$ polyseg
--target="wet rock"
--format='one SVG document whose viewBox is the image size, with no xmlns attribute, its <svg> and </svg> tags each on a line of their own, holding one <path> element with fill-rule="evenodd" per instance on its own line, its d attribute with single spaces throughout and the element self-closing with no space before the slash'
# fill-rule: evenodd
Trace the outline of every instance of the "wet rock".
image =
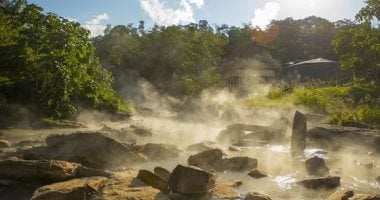
<svg viewBox="0 0 380 200">
<path fill-rule="evenodd" d="M 316 178 L 308 179 L 298 182 L 298 184 L 299 184 L 306 188 L 311 189 L 333 189 L 339 186 L 340 186 L 340 177 L 334 176 L 328 176 L 330 177 Z"/>
<path fill-rule="evenodd" d="M 34 128 L 86 128 L 86 125 L 83 123 L 75 121 L 67 120 L 57 120 L 47 119 L 43 119 L 41 120 L 30 125 Z"/>
<path fill-rule="evenodd" d="M 307 123 L 307 117 L 298 111 L 296 111 L 293 122 L 293 125 L 291 139 L 291 150 L 292 154 L 296 155 L 303 154 L 303 152 L 306 147 L 306 143 Z"/>
<path fill-rule="evenodd" d="M 329 168 L 327 167 L 323 158 L 320 158 L 316 156 L 313 157 L 308 159 L 307 159 L 305 163 L 306 171 L 309 175 L 316 176 L 325 176 L 329 174 Z"/>
<path fill-rule="evenodd" d="M 150 130 L 143 128 L 139 127 L 141 128 L 135 128 L 133 132 L 135 135 L 143 137 L 149 137 L 153 136 L 153 134 Z"/>
<path fill-rule="evenodd" d="M 356 194 L 351 198 L 349 199 L 351 200 L 380 200 L 380 194 Z"/>
<path fill-rule="evenodd" d="M 171 174 L 172 173 L 168 170 L 164 168 L 160 167 L 155 167 L 154 169 L 154 173 L 163 179 L 163 180 L 168 181 Z"/>
<path fill-rule="evenodd" d="M 266 145 L 269 144 L 269 141 L 263 141 L 255 139 L 239 139 L 238 142 L 233 144 L 233 145 L 241 147 L 261 147 Z"/>
<path fill-rule="evenodd" d="M 379 176 L 375 178 L 378 183 L 380 183 L 380 176 Z"/>
<path fill-rule="evenodd" d="M 252 177 L 253 178 L 257 179 L 267 177 L 269 176 L 267 174 L 260 171 L 256 169 L 254 170 L 249 172 L 248 175 Z"/>
<path fill-rule="evenodd" d="M 223 159 L 222 160 L 215 163 L 214 169 L 215 169 L 218 171 L 230 170 L 231 171 L 248 171 L 256 168 L 258 164 L 258 160 L 254 158 L 246 157 L 242 156 L 244 157 L 235 157 Z"/>
<path fill-rule="evenodd" d="M 237 187 L 238 187 L 243 184 L 242 183 L 241 181 L 233 180 L 224 180 L 220 181 L 217 181 L 216 186 L 213 190 L 212 192 L 213 196 L 217 198 L 218 199 L 230 200 L 234 200 L 239 199 L 239 194 L 237 191 Z"/>
<path fill-rule="evenodd" d="M 351 190 L 349 190 L 341 188 L 341 189 L 338 190 L 329 196 L 326 200 L 349 200 L 350 197 L 354 196 L 354 192 Z"/>
<path fill-rule="evenodd" d="M 378 131 L 358 128 L 353 128 L 337 126 L 323 125 L 319 125 L 308 130 L 307 136 L 309 143 L 325 149 L 337 150 L 344 147 L 349 146 L 354 147 L 358 147 L 358 149 L 363 149 L 363 146 L 375 151 L 380 152 L 380 136 Z"/>
<path fill-rule="evenodd" d="M 205 151 L 204 151 L 197 154 L 193 155 L 188 158 L 188 164 L 194 166 L 199 167 L 203 169 L 215 169 L 215 164 L 223 159 L 223 151 L 219 149 L 213 149 Z"/>
<path fill-rule="evenodd" d="M 115 177 L 107 180 L 103 183 L 101 191 L 93 196 L 92 199 L 97 200 L 118 200 L 122 199 L 135 200 L 170 200 L 159 190 L 154 188 L 146 185 L 138 179 L 136 177 L 138 172 L 134 170 L 126 170 L 128 171 L 119 172 L 115 173 Z"/>
<path fill-rule="evenodd" d="M 50 160 L 2 160 L 0 163 L 0 178 L 3 179 L 15 180 L 26 181 L 33 181 L 54 182 L 63 181 L 75 178 L 87 177 L 94 176 L 98 176 L 111 177 L 112 174 L 99 170 L 84 167 L 78 164 L 64 161 Z"/>
<path fill-rule="evenodd" d="M 21 141 L 16 144 L 16 146 L 21 147 L 28 147 L 39 146 L 43 144 L 44 142 L 45 141 L 33 140 L 24 140 L 26 141 Z"/>
<path fill-rule="evenodd" d="M 10 148 L 11 147 L 11 143 L 9 141 L 5 140 L 0 140 L 0 148 Z"/>
<path fill-rule="evenodd" d="M 137 178 L 143 182 L 147 185 L 152 187 L 158 189 L 164 193 L 169 193 L 168 182 L 163 179 L 159 176 L 147 170 L 139 170 L 137 177 Z"/>
<path fill-rule="evenodd" d="M 134 135 L 133 130 L 134 129 L 124 129 L 120 130 L 118 129 L 112 128 L 106 125 L 104 125 L 100 131 L 104 132 L 109 134 L 109 136 L 115 138 L 119 140 L 127 143 L 134 144 L 137 142 L 137 137 Z"/>
<path fill-rule="evenodd" d="M 93 177 L 89 178 L 75 179 L 63 182 L 56 183 L 49 185 L 44 186 L 36 190 L 31 200 L 52 200 L 50 199 L 59 200 L 74 200 L 91 199 L 96 193 L 100 192 L 100 188 L 107 179 L 108 178 L 102 177 Z"/>
<path fill-rule="evenodd" d="M 233 144 L 238 142 L 239 140 L 240 139 L 244 137 L 245 135 L 244 131 L 237 129 L 227 128 L 229 129 L 223 130 L 218 134 L 217 138 L 217 141 L 223 144 Z"/>
<path fill-rule="evenodd" d="M 199 143 L 193 144 L 187 147 L 186 150 L 189 151 L 193 151 L 200 152 L 209 150 L 214 149 L 219 147 L 219 146 L 216 142 L 208 141 L 207 140 Z"/>
<path fill-rule="evenodd" d="M 247 193 L 246 198 L 245 196 L 244 200 L 272 200 L 268 195 L 259 193 L 257 192 L 249 192 L 251 193 Z"/>
<path fill-rule="evenodd" d="M 234 146 L 229 146 L 228 149 L 230 151 L 234 151 L 238 152 L 242 151 L 241 148 Z"/>
<path fill-rule="evenodd" d="M 178 165 L 173 171 L 169 179 L 169 186 L 172 192 L 186 195 L 190 195 L 201 196 L 206 194 L 210 192 L 215 186 L 216 175 L 195 167 L 187 167 L 182 165 Z"/>
<path fill-rule="evenodd" d="M 146 155 L 151 160 L 171 160 L 175 159 L 179 156 L 180 150 L 173 145 L 163 144 L 147 143 L 141 148 L 140 152 Z"/>
<path fill-rule="evenodd" d="M 123 166 L 138 162 L 146 161 L 146 158 L 137 152 L 130 149 L 129 146 L 121 144 L 113 139 L 105 136 L 97 132 L 78 132 L 73 134 L 63 135 L 53 135 L 46 138 L 47 146 L 39 147 L 35 147 L 29 150 L 20 152 L 23 156 L 24 159 L 42 159 L 65 160 L 82 164 L 89 167 L 105 169 L 119 166 Z"/>
</svg>

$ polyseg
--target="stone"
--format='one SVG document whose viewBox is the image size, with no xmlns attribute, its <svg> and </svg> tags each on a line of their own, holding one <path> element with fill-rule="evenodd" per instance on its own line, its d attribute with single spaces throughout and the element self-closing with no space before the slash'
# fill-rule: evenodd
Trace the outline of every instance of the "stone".
<svg viewBox="0 0 380 200">
<path fill-rule="evenodd" d="M 66 135 L 52 135 L 47 137 L 46 140 L 47 146 L 37 147 L 20 152 L 24 159 L 41 159 L 64 160 L 79 163 L 85 166 L 102 169 L 105 169 L 128 165 L 135 163 L 143 162 L 147 160 L 144 156 L 133 150 L 127 145 L 122 144 L 113 139 L 106 136 L 98 132 L 78 132 Z"/>
<path fill-rule="evenodd" d="M 354 192 L 351 190 L 347 190 L 343 188 L 342 188 L 340 189 L 339 189 L 328 197 L 326 200 L 349 200 L 353 195 L 354 197 Z"/>
<path fill-rule="evenodd" d="M 24 181 L 31 181 L 54 182 L 63 181 L 71 179 L 78 178 L 94 176 L 98 176 L 111 177 L 112 174 L 99 170 L 87 168 L 75 163 L 71 163 L 66 161 L 48 160 L 2 160 L 0 163 L 0 178 L 3 179 L 15 180 Z"/>
<path fill-rule="evenodd" d="M 245 136 L 245 135 L 244 131 L 237 129 L 229 128 L 231 129 L 227 129 L 220 131 L 220 132 L 216 138 L 219 143 L 226 144 L 232 144 L 236 143 Z"/>
<path fill-rule="evenodd" d="M 291 139 L 291 151 L 293 155 L 298 155 L 303 154 L 304 150 L 306 148 L 306 144 L 307 124 L 307 119 L 305 115 L 298 111 L 296 111 L 293 122 L 292 132 Z"/>
<path fill-rule="evenodd" d="M 146 155 L 151 160 L 171 160 L 175 159 L 179 157 L 180 150 L 173 145 L 163 144 L 148 143 L 144 145 L 143 145 L 140 151 L 142 153 Z"/>
<path fill-rule="evenodd" d="M 316 178 L 308 179 L 298 182 L 299 185 L 301 185 L 306 188 L 311 189 L 334 189 L 340 186 L 340 177 L 336 176 L 327 176 L 329 177 Z"/>
<path fill-rule="evenodd" d="M 351 200 L 380 200 L 380 194 L 356 194 L 351 198 L 349 199 Z"/>
<path fill-rule="evenodd" d="M 217 198 L 218 199 L 230 200 L 234 200 L 239 199 L 239 194 L 236 188 L 243 184 L 242 183 L 241 181 L 233 180 L 223 180 L 221 181 L 217 181 L 216 186 L 213 190 L 212 192 L 213 196 Z"/>
<path fill-rule="evenodd" d="M 96 193 L 100 192 L 100 188 L 107 179 L 108 178 L 102 177 L 93 177 L 89 178 L 75 179 L 63 182 L 56 183 L 49 185 L 47 185 L 37 189 L 33 195 L 32 200 L 52 200 L 50 199 L 59 200 L 76 200 L 91 199 Z"/>
<path fill-rule="evenodd" d="M 215 162 L 214 167 L 217 171 L 223 171 L 227 170 L 232 171 L 248 171 L 256 168 L 258 164 L 258 159 L 242 156 L 238 157 L 235 157 L 223 159 L 220 161 Z"/>
<path fill-rule="evenodd" d="M 380 176 L 379 176 L 375 178 L 378 183 L 380 183 Z"/>
<path fill-rule="evenodd" d="M 24 140 L 26 141 L 21 141 L 16 144 L 16 146 L 21 147 L 35 146 L 39 146 L 43 144 L 44 142 L 45 141 L 33 140 Z"/>
<path fill-rule="evenodd" d="M 181 165 L 177 165 L 173 171 L 169 179 L 169 186 L 172 192 L 186 195 L 190 195 L 201 196 L 211 192 L 215 185 L 216 175 L 195 167 L 185 166 Z"/>
<path fill-rule="evenodd" d="M 315 156 L 311 158 L 310 158 L 305 161 L 306 173 L 307 171 L 308 175 L 317 176 L 321 176 L 319 177 L 325 176 L 329 174 L 329 169 L 326 165 L 324 159 L 316 156 Z"/>
<path fill-rule="evenodd" d="M 268 176 L 267 174 L 260 171 L 256 169 L 254 170 L 249 172 L 248 175 L 253 178 L 258 179 L 266 177 L 268 177 Z"/>
<path fill-rule="evenodd" d="M 219 147 L 219 146 L 216 142 L 208 141 L 207 140 L 205 141 L 198 143 L 190 145 L 185 149 L 188 151 L 193 151 L 200 152 L 209 150 L 214 149 Z"/>
<path fill-rule="evenodd" d="M 94 195 L 91 200 L 118 200 L 122 199 L 129 200 L 170 200 L 159 190 L 152 187 L 148 186 L 138 179 L 136 178 L 138 173 L 137 171 L 131 169 L 129 170 L 120 172 L 116 172 L 114 177 L 105 181 L 102 186 L 101 192 Z"/>
<path fill-rule="evenodd" d="M 168 181 L 170 177 L 171 173 L 170 171 L 164 168 L 160 167 L 155 167 L 154 169 L 154 173 L 162 178 L 163 180 Z"/>
<path fill-rule="evenodd" d="M 0 148 L 10 148 L 11 147 L 11 143 L 9 141 L 5 140 L 0 140 Z"/>
<path fill-rule="evenodd" d="M 140 128 L 135 128 L 133 132 L 135 135 L 143 137 L 149 137 L 153 136 L 153 133 L 149 130 L 144 128 L 138 127 Z"/>
<path fill-rule="evenodd" d="M 199 167 L 203 169 L 215 169 L 215 164 L 223 159 L 223 151 L 219 149 L 210 149 L 212 150 L 207 150 L 194 155 L 191 155 L 188 159 L 188 164 L 194 166 Z"/>
<path fill-rule="evenodd" d="M 247 193 L 244 199 L 245 200 L 272 200 L 268 195 L 256 192 L 249 192 L 251 193 Z"/>
<path fill-rule="evenodd" d="M 143 182 L 147 185 L 152 187 L 158 189 L 164 193 L 169 193 L 168 182 L 163 179 L 159 176 L 147 170 L 139 170 L 137 177 L 137 178 Z"/>
</svg>

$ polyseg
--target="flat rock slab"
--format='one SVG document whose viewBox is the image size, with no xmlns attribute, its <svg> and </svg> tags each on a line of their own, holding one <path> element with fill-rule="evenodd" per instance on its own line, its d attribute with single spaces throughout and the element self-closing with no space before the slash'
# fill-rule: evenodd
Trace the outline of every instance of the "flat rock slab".
<svg viewBox="0 0 380 200">
<path fill-rule="evenodd" d="M 308 179 L 298 182 L 299 185 L 301 185 L 306 188 L 311 189 L 333 189 L 338 187 L 339 185 L 340 187 L 340 177 L 334 176 L 329 177 L 317 178 Z"/>
<path fill-rule="evenodd" d="M 239 199 L 239 194 L 237 190 L 237 186 L 238 188 L 242 183 L 241 181 L 233 180 L 224 180 L 220 181 L 217 181 L 216 186 L 213 190 L 212 195 L 218 199 L 229 200 L 234 200 Z"/>
</svg>

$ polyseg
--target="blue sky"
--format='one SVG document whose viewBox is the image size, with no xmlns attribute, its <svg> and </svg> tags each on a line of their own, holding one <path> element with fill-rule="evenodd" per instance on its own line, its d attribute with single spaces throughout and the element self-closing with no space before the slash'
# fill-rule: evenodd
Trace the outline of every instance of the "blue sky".
<svg viewBox="0 0 380 200">
<path fill-rule="evenodd" d="M 35 3 L 44 8 L 45 12 L 53 12 L 65 17 L 80 22 L 84 27 L 89 29 L 93 36 L 101 34 L 106 24 L 116 25 L 133 23 L 137 24 L 139 20 L 144 20 L 148 27 L 155 23 L 162 25 L 179 24 L 186 24 L 190 22 L 196 22 L 202 19 L 206 19 L 212 24 L 226 24 L 239 26 L 243 23 L 250 24 L 264 28 L 267 23 L 272 19 L 283 19 L 287 17 L 292 17 L 296 19 L 303 18 L 312 15 L 323 17 L 333 21 L 346 18 L 352 19 L 364 4 L 364 0 L 29 0 L 28 3 Z"/>
</svg>

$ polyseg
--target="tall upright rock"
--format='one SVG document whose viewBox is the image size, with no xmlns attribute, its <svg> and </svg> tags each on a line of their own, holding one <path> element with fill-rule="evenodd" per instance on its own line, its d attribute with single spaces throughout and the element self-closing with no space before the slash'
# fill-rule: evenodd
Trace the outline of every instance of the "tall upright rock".
<svg viewBox="0 0 380 200">
<path fill-rule="evenodd" d="M 305 115 L 298 111 L 296 111 L 295 114 L 293 122 L 292 132 L 291 139 L 291 153 L 294 155 L 301 155 L 306 147 L 306 143 L 307 123 L 307 119 Z"/>
</svg>

